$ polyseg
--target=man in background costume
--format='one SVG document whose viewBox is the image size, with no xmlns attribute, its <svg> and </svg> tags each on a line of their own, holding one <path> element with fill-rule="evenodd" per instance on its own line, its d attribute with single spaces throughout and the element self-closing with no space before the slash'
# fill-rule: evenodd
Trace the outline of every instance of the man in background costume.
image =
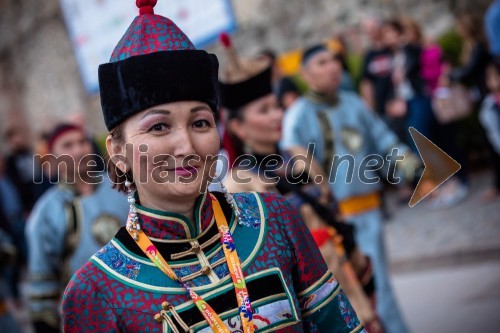
<svg viewBox="0 0 500 333">
<path fill-rule="evenodd" d="M 390 131 L 382 120 L 375 115 L 356 94 L 338 91 L 342 69 L 340 63 L 334 59 L 333 54 L 323 45 L 316 45 L 304 51 L 302 62 L 303 76 L 311 90 L 296 102 L 285 114 L 282 147 L 286 148 L 299 145 L 306 148 L 311 142 L 315 144 L 314 156 L 324 167 L 325 171 L 329 176 L 330 185 L 333 195 L 338 199 L 340 212 L 356 229 L 356 240 L 363 253 L 371 257 L 374 266 L 377 310 L 387 332 L 392 333 L 405 333 L 407 329 L 398 308 L 390 283 L 383 239 L 383 220 L 381 210 L 381 201 L 379 193 L 381 186 L 380 179 L 373 181 L 377 170 L 382 169 L 379 159 L 376 167 L 372 167 L 370 171 L 359 173 L 360 165 L 364 163 L 373 165 L 372 154 L 377 154 L 383 157 L 382 164 L 394 148 L 399 148 L 399 155 L 406 154 L 406 158 L 400 163 L 404 170 L 412 170 L 418 163 L 415 157 L 409 154 L 407 147 L 399 143 L 396 135 Z M 334 156 L 344 157 L 346 161 L 336 159 L 334 164 Z"/>
<path fill-rule="evenodd" d="M 125 196 L 119 194 L 111 188 L 111 183 L 106 175 L 91 169 L 97 156 L 92 155 L 92 147 L 83 130 L 76 125 L 62 124 L 55 129 L 49 139 L 49 148 L 55 158 L 70 157 L 67 164 L 62 163 L 54 164 L 58 160 L 52 159 L 51 169 L 61 167 L 58 179 L 59 183 L 44 194 L 36 204 L 28 221 L 26 235 L 28 242 L 28 270 L 30 309 L 36 332 L 60 332 L 59 300 L 62 292 L 71 275 L 111 238 L 118 228 L 126 223 L 128 203 Z"/>
</svg>

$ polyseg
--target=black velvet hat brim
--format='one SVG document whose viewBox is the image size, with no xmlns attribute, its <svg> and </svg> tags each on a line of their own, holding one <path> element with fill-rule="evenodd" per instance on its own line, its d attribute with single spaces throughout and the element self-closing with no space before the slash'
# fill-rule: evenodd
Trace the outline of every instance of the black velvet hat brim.
<svg viewBox="0 0 500 333">
<path fill-rule="evenodd" d="M 132 115 L 157 105 L 180 101 L 199 101 L 207 103 L 215 113 L 218 107 L 219 88 L 218 83 L 218 62 L 217 57 L 202 50 L 179 50 L 177 51 L 162 51 L 128 58 L 120 61 L 99 65 L 99 80 L 101 103 L 106 127 L 110 130 Z"/>
<path fill-rule="evenodd" d="M 221 98 L 221 105 L 232 111 L 235 111 L 255 100 L 273 93 L 272 84 L 272 68 L 268 66 L 265 70 L 250 78 L 244 81 L 236 83 L 226 83 L 220 82 Z"/>
</svg>

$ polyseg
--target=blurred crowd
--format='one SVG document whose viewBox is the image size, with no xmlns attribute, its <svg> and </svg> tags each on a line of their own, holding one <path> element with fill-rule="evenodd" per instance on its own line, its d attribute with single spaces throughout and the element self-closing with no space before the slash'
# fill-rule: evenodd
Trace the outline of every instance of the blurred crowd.
<svg viewBox="0 0 500 333">
<path fill-rule="evenodd" d="M 470 12 L 458 14 L 455 18 L 455 37 L 462 47 L 460 54 L 449 54 L 445 44 L 427 37 L 418 23 L 408 17 L 385 20 L 372 17 L 363 21 L 358 31 L 367 41 L 362 59 L 357 66 L 351 55 L 348 35 L 320 45 L 333 54 L 335 58 L 315 59 L 318 63 L 310 64 L 304 59 L 296 73 L 283 73 L 279 65 L 279 56 L 269 49 L 260 53 L 258 58 L 273 62 L 273 86 L 275 97 L 254 112 L 256 116 L 243 119 L 241 113 L 222 112 L 219 116 L 224 153 L 233 164 L 240 155 L 251 152 L 261 158 L 278 150 L 266 151 L 266 147 L 300 146 L 300 138 L 308 129 L 301 128 L 296 134 L 291 126 L 295 110 L 301 106 L 301 96 L 308 96 L 338 106 L 337 96 L 356 96 L 371 113 L 373 134 L 364 140 L 381 141 L 393 135 L 417 157 L 418 151 L 408 131 L 408 127 L 414 127 L 461 164 L 462 168 L 454 178 L 432 193 L 426 204 L 435 209 L 452 207 L 467 197 L 470 185 L 468 174 L 469 152 L 461 140 L 461 129 L 471 123 L 482 124 L 481 130 L 475 133 L 485 145 L 479 148 L 491 156 L 491 167 L 495 174 L 495 181 L 481 199 L 487 201 L 500 199 L 500 1 L 494 1 L 485 16 Z M 81 116 L 75 116 L 67 119 L 39 137 L 34 144 L 29 139 L 27 128 L 16 126 L 10 127 L 2 134 L 7 153 L 0 156 L 0 306 L 0 325 L 3 332 L 17 332 L 16 325 L 8 312 L 12 305 L 20 309 L 26 306 L 19 288 L 21 281 L 28 281 L 28 300 L 36 332 L 58 332 L 58 317 L 45 316 L 47 308 L 55 308 L 68 277 L 61 269 L 54 271 L 58 292 L 51 291 L 50 295 L 40 291 L 39 283 L 49 283 L 38 275 L 37 264 L 29 259 L 40 250 L 29 245 L 39 243 L 40 233 L 30 226 L 40 216 L 32 213 L 40 199 L 55 194 L 55 188 L 63 187 L 77 197 L 96 196 L 97 188 L 83 183 L 68 184 L 67 178 L 50 165 L 49 153 L 55 156 L 67 155 L 79 162 L 85 155 L 102 156 L 102 141 L 91 137 Z M 411 182 L 397 188 L 402 203 L 408 202 L 413 190 Z M 318 191 L 343 200 L 343 190 L 326 186 Z M 328 172 L 327 154 L 318 159 L 318 176 Z M 105 169 L 104 158 L 93 158 L 89 168 L 97 171 Z M 332 95 L 311 96 L 311 89 L 320 94 L 321 87 L 332 90 Z M 304 50 L 303 57 L 316 56 L 322 48 Z M 100 203 L 104 206 L 114 204 L 114 197 L 104 196 Z M 66 165 L 63 174 L 79 172 L 74 165 Z M 67 221 L 68 215 L 62 212 L 63 233 L 68 232 Z M 61 241 L 60 248 L 51 253 L 61 257 L 66 244 Z M 64 259 L 55 257 L 53 267 L 60 267 Z M 369 255 L 371 250 L 360 244 L 362 252 Z M 348 133 L 350 142 L 357 142 L 354 134 Z M 357 98 L 345 108 L 355 108 Z M 388 181 L 378 192 L 391 187 Z M 379 120 L 384 123 L 379 128 L 375 125 Z M 284 187 L 279 192 L 294 191 Z M 11 299 L 10 306 L 6 306 L 6 299 Z M 391 287 L 377 284 L 380 289 Z M 322 133 L 336 130 L 326 128 Z M 258 190 L 270 190 L 264 186 Z M 57 203 L 64 206 L 65 200 Z M 308 130 L 320 132 L 317 128 Z M 359 222 L 358 229 L 364 228 Z M 326 82 L 334 82 L 331 87 Z M 51 322 L 43 322 L 50 317 Z"/>
</svg>

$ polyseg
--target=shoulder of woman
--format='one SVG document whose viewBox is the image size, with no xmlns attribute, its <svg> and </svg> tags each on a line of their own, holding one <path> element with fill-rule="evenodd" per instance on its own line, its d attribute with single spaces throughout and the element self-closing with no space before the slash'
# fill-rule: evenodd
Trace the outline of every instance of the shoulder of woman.
<svg viewBox="0 0 500 333">
<path fill-rule="evenodd" d="M 233 197 L 235 198 L 236 202 L 239 206 L 252 203 L 252 202 L 256 205 L 259 203 L 254 199 L 259 198 L 263 205 L 267 208 L 272 205 L 277 206 L 288 206 L 289 204 L 283 196 L 276 192 L 272 191 L 266 191 L 262 192 L 256 191 L 243 191 L 241 192 L 236 192 L 232 193 Z"/>
<path fill-rule="evenodd" d="M 258 193 L 261 197 L 263 202 L 266 206 L 267 208 L 271 207 L 275 207 L 277 212 L 279 212 L 283 213 L 283 209 L 285 211 L 293 211 L 295 210 L 288 201 L 285 197 L 278 193 L 274 192 L 266 192 L 264 193 Z"/>
<path fill-rule="evenodd" d="M 102 272 L 101 272 L 90 262 L 88 262 L 75 272 L 65 289 L 63 299 L 66 300 L 73 298 L 78 295 L 78 299 L 86 299 L 91 297 L 79 297 L 83 294 L 93 294 L 97 286 L 97 282 L 103 280 Z"/>
</svg>

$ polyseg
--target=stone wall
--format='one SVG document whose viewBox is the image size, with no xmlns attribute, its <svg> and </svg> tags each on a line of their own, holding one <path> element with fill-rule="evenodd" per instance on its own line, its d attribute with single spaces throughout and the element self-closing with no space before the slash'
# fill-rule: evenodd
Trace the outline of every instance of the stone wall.
<svg viewBox="0 0 500 333">
<path fill-rule="evenodd" d="M 90 121 L 91 128 L 97 127 L 98 131 L 103 131 L 97 97 L 87 95 L 81 82 L 75 58 L 60 9 L 58 0 L 31 1 L 25 0 L 0 0 L 0 131 L 11 124 L 24 126 L 36 133 L 49 129 L 55 123 L 74 113 L 83 112 Z"/>
<path fill-rule="evenodd" d="M 21 123 L 37 132 L 47 129 L 55 122 L 60 121 L 71 113 L 84 112 L 91 128 L 96 133 L 104 132 L 98 97 L 88 95 L 81 81 L 60 8 L 58 0 L 0 0 L 0 132 L 9 123 Z M 435 35 L 450 27 L 452 20 L 448 8 L 471 5 L 472 1 L 432 0 L 237 0 L 233 0 L 234 9 L 240 26 L 233 40 L 242 55 L 251 55 L 266 47 L 271 47 L 279 52 L 302 47 L 331 36 L 347 27 L 357 24 L 365 16 L 387 17 L 399 13 L 409 14 L 423 24 L 426 32 Z M 210 50 L 225 58 L 219 46 L 212 46 Z M 489 0 L 475 0 L 473 6 L 489 4 Z"/>
</svg>

